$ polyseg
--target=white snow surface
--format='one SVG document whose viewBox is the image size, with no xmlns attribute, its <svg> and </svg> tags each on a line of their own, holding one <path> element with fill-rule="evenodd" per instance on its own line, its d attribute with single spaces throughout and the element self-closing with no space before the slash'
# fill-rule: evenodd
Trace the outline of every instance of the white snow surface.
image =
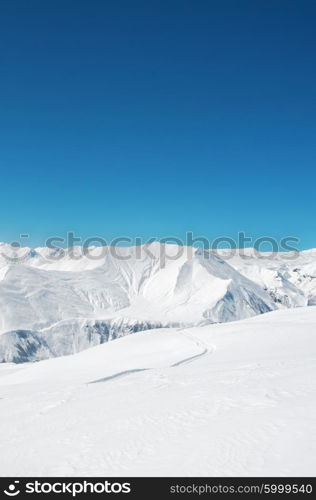
<svg viewBox="0 0 316 500">
<path fill-rule="evenodd" d="M 188 328 L 171 328 L 150 330 L 96 346 L 73 355 L 24 364 L 4 363 L 0 365 L 0 438 L 1 442 L 0 469 L 3 476 L 226 476 L 314 476 L 316 460 L 316 306 L 275 311 L 239 321 Z"/>
<path fill-rule="evenodd" d="M 128 334 L 158 327 L 184 327 L 226 322 L 247 318 L 276 309 L 299 307 L 316 304 L 316 249 L 299 253 L 258 254 L 252 248 L 233 256 L 226 250 L 221 250 L 218 254 L 200 249 L 155 243 L 141 247 L 122 247 L 114 249 L 118 258 L 114 257 L 110 247 L 96 247 L 89 249 L 90 258 L 84 255 L 82 247 L 67 248 L 60 259 L 54 258 L 59 251 L 46 248 L 24 248 L 16 249 L 4 243 L 0 245 L 0 362 L 17 362 L 34 361 L 74 353 Z M 164 259 L 164 253 L 175 258 Z"/>
</svg>

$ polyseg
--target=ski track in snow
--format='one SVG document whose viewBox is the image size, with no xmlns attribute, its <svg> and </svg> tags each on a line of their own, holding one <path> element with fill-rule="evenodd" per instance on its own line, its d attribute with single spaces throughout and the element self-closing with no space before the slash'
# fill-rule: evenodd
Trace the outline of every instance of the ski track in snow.
<svg viewBox="0 0 316 500">
<path fill-rule="evenodd" d="M 177 332 L 178 332 L 185 337 L 191 339 L 195 344 L 196 345 L 202 349 L 202 351 L 198 354 L 192 356 L 179 361 L 171 365 L 171 367 L 176 367 L 180 365 L 194 361 L 194 360 L 199 358 L 204 355 L 215 351 L 216 348 L 213 344 L 211 347 L 207 347 L 207 345 L 199 340 L 198 340 L 191 334 L 182 329 L 178 329 Z"/>
<path fill-rule="evenodd" d="M 202 348 L 201 352 L 197 354 L 183 359 L 169 366 L 172 368 L 184 364 L 189 363 L 201 357 L 208 353 L 215 351 L 215 346 L 211 346 L 209 349 L 205 344 L 198 340 L 188 333 L 186 333 L 180 329 L 177 329 L 176 332 L 191 340 L 197 346 Z M 87 383 L 90 384 L 104 382 L 108 381 L 135 373 L 140 372 L 153 370 L 153 368 L 138 368 L 124 371 L 99 379 Z"/>
<path fill-rule="evenodd" d="M 151 369 L 146 368 L 143 368 L 139 369 L 135 369 L 123 371 L 110 376 L 88 382 L 88 384 L 93 384 L 98 383 L 105 382 L 119 378 L 127 376 L 133 373 L 137 373 L 150 370 Z"/>
</svg>

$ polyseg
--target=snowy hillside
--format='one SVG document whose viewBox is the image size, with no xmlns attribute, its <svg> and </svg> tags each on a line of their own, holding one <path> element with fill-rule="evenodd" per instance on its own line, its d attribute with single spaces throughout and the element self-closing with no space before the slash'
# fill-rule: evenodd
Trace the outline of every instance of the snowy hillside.
<svg viewBox="0 0 316 500">
<path fill-rule="evenodd" d="M 30 249 L 22 248 L 17 251 L 5 244 L 0 244 L 0 361 L 16 362 L 33 361 L 73 353 L 128 334 L 154 328 L 191 326 L 225 322 L 246 318 L 280 308 L 303 306 L 316 304 L 316 251 L 301 252 L 295 260 L 289 260 L 286 254 L 278 254 L 269 259 L 254 256 L 252 250 L 246 250 L 246 257 L 236 256 L 227 260 L 227 251 L 222 251 L 222 258 L 214 253 L 195 249 L 190 252 L 184 250 L 179 258 L 163 260 L 164 250 L 170 255 L 177 255 L 178 247 L 153 243 L 148 248 L 149 253 L 143 252 L 139 258 L 137 247 L 115 248 L 119 258 L 112 257 L 109 248 L 94 247 L 91 251 L 92 258 L 83 255 L 81 246 L 69 249 L 61 259 L 56 259 L 56 252 L 47 248 Z M 102 258 L 97 258 L 101 249 L 103 253 Z M 24 258 L 15 259 L 16 255 Z"/>
<path fill-rule="evenodd" d="M 0 439 L 4 453 L 0 454 L 1 475 L 18 476 L 74 475 L 79 476 L 160 476 L 244 476 L 313 476 L 315 471 L 316 449 L 316 417 L 315 400 L 316 378 L 316 307 L 276 311 L 252 318 L 231 323 L 184 329 L 174 328 L 154 330 L 123 338 L 73 355 L 33 363 L 0 365 Z"/>
</svg>

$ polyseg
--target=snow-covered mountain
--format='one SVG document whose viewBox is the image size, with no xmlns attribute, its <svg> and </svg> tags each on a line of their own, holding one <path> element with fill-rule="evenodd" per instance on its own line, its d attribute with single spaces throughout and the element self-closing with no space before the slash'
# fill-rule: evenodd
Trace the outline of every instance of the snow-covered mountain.
<svg viewBox="0 0 316 500">
<path fill-rule="evenodd" d="M 316 249 L 293 253 L 261 253 L 255 252 L 253 248 L 243 250 L 229 258 L 231 252 L 222 250 L 220 252 L 223 258 L 228 258 L 228 263 L 242 274 L 259 285 L 268 292 L 273 300 L 278 306 L 291 307 L 295 307 L 309 305 L 316 305 Z"/>
<path fill-rule="evenodd" d="M 251 248 L 243 255 L 229 256 L 229 251 L 223 250 L 218 253 L 185 247 L 177 258 L 169 259 L 164 257 L 179 254 L 179 247 L 152 243 L 141 253 L 138 246 L 115 248 L 116 258 L 108 247 L 96 247 L 89 251 L 90 257 L 85 256 L 80 246 L 66 250 L 61 258 L 55 259 L 58 251 L 46 248 L 29 249 L 23 248 L 17 250 L 5 244 L 0 244 L 0 361 L 33 361 L 73 353 L 127 334 L 154 328 L 171 327 L 185 327 L 238 320 L 281 308 L 303 306 L 316 304 L 316 250 L 302 252 L 290 260 L 287 254 L 275 254 L 272 259 L 257 255 Z"/>
<path fill-rule="evenodd" d="M 315 405 L 316 371 L 315 357 L 316 341 L 316 306 L 288 310 L 284 309 L 239 321 L 186 329 L 174 328 L 153 330 L 126 337 L 68 356 L 31 363 L 18 364 L 6 363 L 0 365 L 0 440 L 3 451 L 0 455 L 0 465 L 2 476 L 26 476 L 193 476 L 215 477 L 230 476 L 313 476 L 315 472 L 316 446 L 316 409 Z"/>
</svg>

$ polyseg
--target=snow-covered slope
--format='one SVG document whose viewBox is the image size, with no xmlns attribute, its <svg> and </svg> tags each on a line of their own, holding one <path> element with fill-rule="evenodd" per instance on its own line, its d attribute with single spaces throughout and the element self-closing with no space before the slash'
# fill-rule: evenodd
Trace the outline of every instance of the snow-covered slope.
<svg viewBox="0 0 316 500">
<path fill-rule="evenodd" d="M 316 306 L 287 310 L 281 310 L 236 322 L 183 329 L 175 328 L 153 330 L 126 337 L 92 348 L 71 356 L 56 358 L 34 363 L 0 365 L 0 440 L 4 453 L 0 454 L 1 475 L 16 476 L 74 476 L 129 476 L 146 475 L 205 476 L 244 475 L 267 476 L 313 476 L 315 471 L 316 449 Z"/>
<path fill-rule="evenodd" d="M 0 361 L 33 361 L 73 353 L 124 335 L 152 328 L 199 325 L 238 320 L 280 308 L 310 305 L 316 303 L 316 251 L 303 252 L 293 260 L 287 259 L 287 254 L 278 254 L 268 260 L 246 251 L 246 258 L 237 255 L 227 260 L 227 251 L 222 251 L 222 255 L 196 249 L 184 249 L 181 255 L 172 259 L 163 257 L 178 254 L 179 247 L 153 243 L 140 252 L 140 247 L 115 248 L 115 258 L 108 247 L 90 249 L 90 258 L 84 255 L 81 246 L 66 250 L 61 258 L 55 259 L 57 251 L 46 248 L 14 250 L 10 245 L 0 244 Z"/>
</svg>

